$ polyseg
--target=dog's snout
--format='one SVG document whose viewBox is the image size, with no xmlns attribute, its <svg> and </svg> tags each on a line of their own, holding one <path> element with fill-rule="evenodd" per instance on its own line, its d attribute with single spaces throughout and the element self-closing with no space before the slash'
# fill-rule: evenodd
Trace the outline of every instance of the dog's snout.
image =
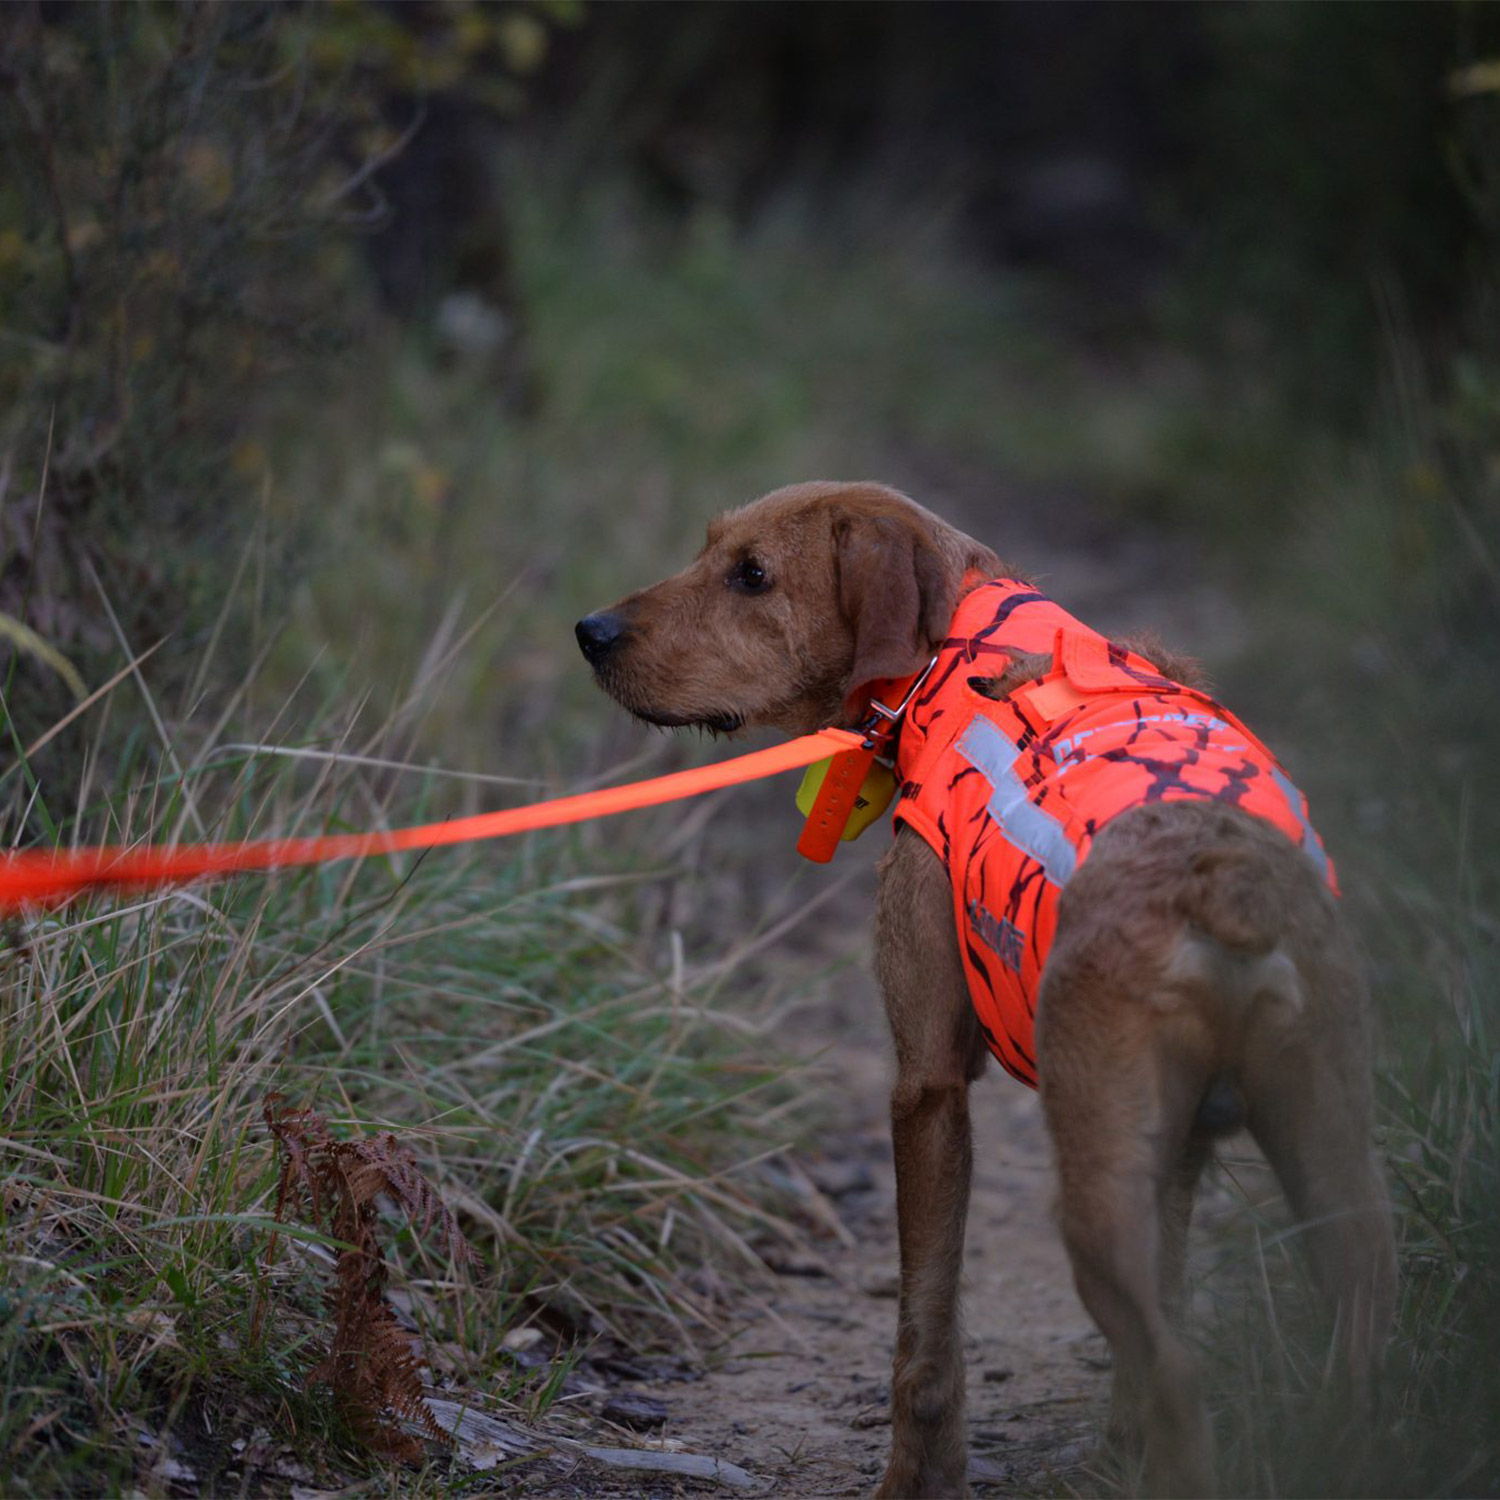
<svg viewBox="0 0 1500 1500">
<path fill-rule="evenodd" d="M 591 664 L 597 665 L 621 643 L 627 633 L 627 626 L 619 616 L 606 612 L 596 612 L 585 617 L 576 624 L 575 633 L 581 650 Z"/>
</svg>

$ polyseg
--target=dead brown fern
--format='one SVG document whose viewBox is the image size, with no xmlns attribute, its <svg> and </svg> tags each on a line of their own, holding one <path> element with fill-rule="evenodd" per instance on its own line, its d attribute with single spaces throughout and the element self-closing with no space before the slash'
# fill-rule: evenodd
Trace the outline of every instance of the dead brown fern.
<svg viewBox="0 0 1500 1500">
<path fill-rule="evenodd" d="M 410 1336 L 399 1326 L 384 1296 L 388 1270 L 378 1231 L 377 1198 L 386 1197 L 425 1235 L 436 1228 L 449 1255 L 460 1267 L 478 1259 L 410 1151 L 391 1132 L 351 1142 L 333 1139 L 326 1120 L 313 1109 L 290 1107 L 279 1093 L 264 1100 L 265 1119 L 282 1155 L 273 1216 L 281 1223 L 302 1198 L 310 1225 L 342 1243 L 334 1251 L 334 1283 L 327 1297 L 333 1328 L 326 1355 L 308 1374 L 309 1382 L 327 1382 L 351 1427 L 373 1450 L 396 1459 L 420 1458 L 420 1442 L 399 1424 L 407 1421 L 435 1440 L 447 1443 L 451 1435 L 436 1422 L 425 1400 L 420 1372 L 423 1362 Z M 275 1253 L 274 1236 L 266 1259 Z"/>
</svg>

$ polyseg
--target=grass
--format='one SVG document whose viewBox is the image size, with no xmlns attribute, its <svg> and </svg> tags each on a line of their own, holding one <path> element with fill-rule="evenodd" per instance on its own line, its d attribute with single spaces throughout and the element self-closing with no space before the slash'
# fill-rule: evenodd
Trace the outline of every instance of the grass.
<svg viewBox="0 0 1500 1500">
<path fill-rule="evenodd" d="M 0 1076 L 6 1079 L 0 1163 L 0 1244 L 8 1316 L 0 1322 L 0 1450 L 8 1454 L 7 1492 L 49 1495 L 163 1483 L 155 1457 L 186 1463 L 209 1485 L 253 1481 L 231 1445 L 260 1429 L 321 1434 L 325 1474 L 366 1466 L 302 1382 L 324 1334 L 316 1235 L 304 1234 L 267 1266 L 275 1162 L 261 1109 L 272 1091 L 322 1111 L 345 1137 L 391 1129 L 412 1147 L 485 1260 L 481 1280 L 458 1278 L 392 1221 L 405 1294 L 438 1369 L 459 1388 L 515 1401 L 527 1391 L 503 1342 L 510 1329 L 539 1319 L 554 1345 L 617 1340 L 694 1351 L 719 1317 L 686 1273 L 717 1265 L 729 1286 L 761 1268 L 756 1245 L 798 1234 L 760 1161 L 791 1133 L 785 1070 L 753 994 L 720 1011 L 719 993 L 738 978 L 734 955 L 702 965 L 632 929 L 642 886 L 673 884 L 680 872 L 640 851 L 628 833 L 609 856 L 584 837 L 539 838 L 436 858 L 378 860 L 159 894 L 79 901 L 58 914 L 11 923 L 0 958 Z M 288 703 L 277 741 L 247 750 L 226 722 L 214 738 L 183 731 L 121 763 L 113 784 L 74 793 L 82 813 L 56 822 L 59 838 L 138 840 L 346 828 L 440 815 L 469 784 L 390 773 L 399 713 L 366 733 L 323 707 L 304 722 Z M 12 824 L 47 825 L 47 787 L 11 772 Z M 257 1339 L 251 1320 L 257 1294 L 274 1309 Z M 273 754 L 306 745 L 318 758 Z"/>
<path fill-rule="evenodd" d="M 1489 1335 L 1500 1312 L 1500 962 L 1496 947 L 1500 792 L 1493 755 L 1500 733 L 1492 650 L 1500 615 L 1500 576 L 1493 564 L 1500 523 L 1495 457 L 1500 447 L 1492 368 L 1472 353 L 1442 386 L 1422 380 L 1412 347 L 1393 345 L 1389 383 L 1370 436 L 1300 474 L 1283 541 L 1256 565 L 1263 626 L 1247 657 L 1225 674 L 1232 701 L 1246 703 L 1253 721 L 1278 727 L 1340 866 L 1346 906 L 1363 941 L 1380 1023 L 1378 1129 L 1398 1219 L 1401 1283 L 1382 1430 L 1353 1454 L 1340 1436 L 1343 1415 L 1324 1398 L 1323 1342 L 1293 1235 L 1256 1208 L 1240 1226 L 1261 1249 L 1253 1264 L 1230 1257 L 1211 1334 L 1228 1487 L 1235 1493 L 1493 1494 L 1500 1491 L 1500 1389 Z"/>
</svg>

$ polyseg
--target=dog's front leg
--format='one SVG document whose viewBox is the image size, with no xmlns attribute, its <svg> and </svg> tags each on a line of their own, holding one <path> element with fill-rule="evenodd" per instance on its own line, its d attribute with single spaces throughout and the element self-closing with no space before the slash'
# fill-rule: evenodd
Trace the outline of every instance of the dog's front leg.
<svg viewBox="0 0 1500 1500">
<path fill-rule="evenodd" d="M 962 1081 L 898 1081 L 891 1101 L 901 1267 L 899 1316 L 891 1390 L 892 1452 L 880 1497 L 951 1496 L 967 1494 L 963 1372 L 957 1316 L 957 1301 L 969 1188 L 971 1148 L 966 1084 Z"/>
<path fill-rule="evenodd" d="M 954 1496 L 967 1494 L 963 1372 L 957 1313 L 972 1156 L 967 1089 L 984 1063 L 957 948 L 946 876 L 935 856 L 905 829 L 882 865 L 877 915 L 877 962 L 897 1058 L 891 1106 L 901 1267 L 898 1326 L 891 1392 L 892 1454 L 879 1497 Z"/>
</svg>

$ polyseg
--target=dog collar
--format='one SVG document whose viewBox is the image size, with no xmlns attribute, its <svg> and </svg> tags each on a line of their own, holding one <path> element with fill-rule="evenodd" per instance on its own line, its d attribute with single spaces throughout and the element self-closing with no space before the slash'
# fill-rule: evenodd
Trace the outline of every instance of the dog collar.
<svg viewBox="0 0 1500 1500">
<path fill-rule="evenodd" d="M 831 860 L 839 843 L 854 839 L 883 815 L 894 799 L 898 785 L 895 769 L 895 742 L 909 707 L 938 662 L 936 653 L 922 669 L 907 677 L 875 682 L 866 714 L 857 731 L 863 738 L 861 745 L 808 767 L 795 800 L 806 820 L 796 848 L 804 857 L 823 864 Z M 988 579 L 984 569 L 968 568 L 961 579 L 955 607 Z"/>
<path fill-rule="evenodd" d="M 897 781 L 894 769 L 894 743 L 908 708 L 938 660 L 936 654 L 917 674 L 880 683 L 871 697 L 866 718 L 859 725 L 862 743 L 809 767 L 795 800 L 806 819 L 797 847 L 799 853 L 816 863 L 830 862 L 839 843 L 857 837 L 883 815 L 895 797 Z"/>
<path fill-rule="evenodd" d="M 869 706 L 869 716 L 860 727 L 860 732 L 878 737 L 881 750 L 889 748 L 913 699 L 935 667 L 939 656 L 935 654 L 921 670 L 909 678 L 891 680 L 885 696 L 900 696 L 896 707 L 889 707 L 873 694 Z"/>
</svg>

